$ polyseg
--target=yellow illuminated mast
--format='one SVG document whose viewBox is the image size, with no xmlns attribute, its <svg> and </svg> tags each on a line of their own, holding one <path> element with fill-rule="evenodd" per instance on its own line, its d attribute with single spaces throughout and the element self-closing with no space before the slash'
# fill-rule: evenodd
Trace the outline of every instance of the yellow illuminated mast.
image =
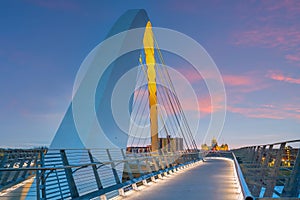
<svg viewBox="0 0 300 200">
<path fill-rule="evenodd" d="M 145 59 L 147 67 L 148 83 L 149 98 L 150 116 L 151 138 L 151 148 L 153 152 L 158 150 L 158 127 L 157 106 L 157 97 L 156 78 L 155 63 L 156 63 L 154 55 L 154 39 L 152 30 L 152 26 L 150 21 L 148 21 L 148 22 L 145 29 L 143 41 L 145 55 Z"/>
</svg>

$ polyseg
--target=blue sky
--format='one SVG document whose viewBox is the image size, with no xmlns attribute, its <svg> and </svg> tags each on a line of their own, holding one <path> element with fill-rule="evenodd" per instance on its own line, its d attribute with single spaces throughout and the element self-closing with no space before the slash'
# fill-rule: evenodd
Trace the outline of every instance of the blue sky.
<svg viewBox="0 0 300 200">
<path fill-rule="evenodd" d="M 0 23 L 1 27 L 0 36 L 0 117 L 1 147 L 28 147 L 42 145 L 49 145 L 71 100 L 73 83 L 79 66 L 85 57 L 97 44 L 101 42 L 117 18 L 128 9 L 137 8 L 142 8 L 146 9 L 153 25 L 173 29 L 184 33 L 193 38 L 203 46 L 215 61 L 223 77 L 227 93 L 228 104 L 226 121 L 220 142 L 225 142 L 234 147 L 250 144 L 259 144 L 299 138 L 300 126 L 300 2 L 287 0 L 274 2 L 270 0 L 260 1 L 186 1 L 173 0 L 159 1 L 128 1 L 124 4 L 119 1 L 62 1 L 56 0 L 48 1 L 28 0 L 20 1 L 9 0 L 1 2 L 0 11 Z M 204 123 L 213 111 L 210 107 L 208 97 L 200 95 L 199 102 L 201 106 L 200 112 L 204 113 L 202 119 Z M 190 73 L 185 72 L 192 80 L 197 79 L 193 84 L 194 88 L 203 83 Z"/>
</svg>

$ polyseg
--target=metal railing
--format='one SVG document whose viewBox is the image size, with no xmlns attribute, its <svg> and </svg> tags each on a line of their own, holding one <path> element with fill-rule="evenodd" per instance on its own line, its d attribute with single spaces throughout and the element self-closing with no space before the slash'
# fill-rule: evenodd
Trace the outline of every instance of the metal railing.
<svg viewBox="0 0 300 200">
<path fill-rule="evenodd" d="M 300 194 L 300 153 L 299 148 L 300 144 L 300 140 L 294 140 L 290 141 L 286 141 L 270 144 L 251 146 L 233 150 L 238 160 L 252 195 L 258 198 L 298 198 Z"/>
<path fill-rule="evenodd" d="M 48 149 L 47 151 L 42 150 L 35 154 L 35 160 L 34 164 L 16 167 L 4 166 L 0 167 L 1 178 L 12 173 L 31 173 L 32 175 L 25 178 L 28 183 L 23 183 L 14 190 L 7 192 L 3 189 L 0 197 L 15 197 L 24 198 L 29 196 L 38 199 L 90 199 L 104 195 L 109 198 L 119 195 L 120 192 L 133 188 L 138 184 L 156 179 L 161 177 L 184 165 L 198 161 L 201 157 L 200 152 L 170 152 L 162 151 L 155 153 L 134 154 L 126 152 L 122 149 Z"/>
<path fill-rule="evenodd" d="M 245 180 L 244 176 L 240 167 L 236 158 L 236 157 L 232 151 L 232 154 L 235 167 L 236 172 L 238 177 L 241 188 L 241 190 L 243 194 L 244 199 L 247 200 L 252 200 L 254 199 L 251 193 Z"/>
<path fill-rule="evenodd" d="M 28 177 L 32 176 L 33 172 L 29 169 L 36 164 L 38 157 L 39 154 L 45 150 L 46 149 L 0 149 L 0 168 L 9 169 L 22 168 L 26 168 L 26 170 L 20 171 L 16 170 L 10 171 L 0 171 L 0 191 L 1 191 L 27 179 Z"/>
</svg>

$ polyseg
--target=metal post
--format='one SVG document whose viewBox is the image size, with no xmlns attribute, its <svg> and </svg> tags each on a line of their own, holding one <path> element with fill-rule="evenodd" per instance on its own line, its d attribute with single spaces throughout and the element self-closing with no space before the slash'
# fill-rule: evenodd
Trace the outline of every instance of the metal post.
<svg viewBox="0 0 300 200">
<path fill-rule="evenodd" d="M 35 164 L 37 160 L 36 156 L 35 158 L 33 157 L 29 160 L 28 160 L 26 168 L 30 168 L 30 166 L 33 160 L 35 160 Z M 26 174 L 27 175 L 29 171 L 28 170 L 24 170 L 24 171 L 21 176 L 22 178 L 26 178 Z"/>
<path fill-rule="evenodd" d="M 253 154 L 252 163 L 253 163 L 257 164 L 258 162 L 258 157 L 260 150 L 260 146 L 257 146 Z"/>
<path fill-rule="evenodd" d="M 3 154 L 4 152 L 4 156 L 3 159 L 2 159 L 0 164 L 0 168 L 4 168 L 4 166 L 8 159 L 8 156 L 6 152 L 4 150 Z M 4 172 L 0 171 L 0 179 L 1 181 L 2 173 Z"/>
<path fill-rule="evenodd" d="M 264 145 L 261 150 L 259 154 L 258 155 L 258 163 L 260 167 L 262 164 L 262 160 L 264 153 L 265 155 L 266 149 L 266 145 Z"/>
<path fill-rule="evenodd" d="M 257 188 L 253 191 L 252 192 L 254 196 L 259 196 L 262 186 L 263 185 L 265 185 L 265 180 L 268 174 L 268 169 L 267 171 L 269 161 L 271 156 L 272 148 L 273 150 L 273 145 L 270 145 L 268 149 L 266 151 L 266 145 L 264 145 L 263 148 L 262 152 L 261 152 L 259 160 L 262 160 L 262 157 L 265 155 L 264 161 L 260 163 L 260 172 L 258 176 L 259 177 L 260 177 L 258 184 L 258 185 L 254 186 Z"/>
<path fill-rule="evenodd" d="M 164 167 L 168 168 L 169 167 L 169 163 L 165 155 L 163 150 L 160 150 L 164 159 L 164 160 L 166 164 L 166 166 Z"/>
<path fill-rule="evenodd" d="M 150 166 L 149 156 L 147 154 L 147 158 L 145 162 L 146 162 L 146 166 L 148 173 L 152 173 L 152 170 Z"/>
<path fill-rule="evenodd" d="M 161 167 L 161 169 L 165 169 L 165 167 L 161 158 L 161 154 L 158 154 L 158 158 L 159 164 Z"/>
<path fill-rule="evenodd" d="M 4 185 L 3 186 L 6 184 L 7 184 L 8 179 L 10 176 L 12 172 L 11 171 L 7 171 L 4 175 L 1 181 L 0 185 Z M 15 156 L 15 158 L 9 162 L 9 168 L 13 168 L 14 164 L 15 164 L 18 158 L 18 156 Z"/>
<path fill-rule="evenodd" d="M 170 154 L 169 156 L 170 153 L 166 151 L 166 152 L 163 153 L 165 158 L 165 160 L 167 164 L 168 169 L 170 166 L 171 168 L 171 163 L 173 162 L 170 162 Z"/>
<path fill-rule="evenodd" d="M 144 175 L 144 173 L 141 168 L 139 158 L 138 159 L 135 153 L 134 155 L 138 169 L 140 176 Z"/>
<path fill-rule="evenodd" d="M 120 184 L 120 182 L 121 184 L 120 179 L 117 172 L 115 164 L 112 159 L 111 155 L 109 151 L 109 149 L 106 149 L 108 157 L 111 163 L 112 172 L 113 172 L 116 184 Z"/>
<path fill-rule="evenodd" d="M 271 180 L 268 182 L 264 196 L 265 197 L 272 197 L 274 189 L 274 188 L 276 185 L 277 176 L 279 171 L 280 163 L 281 165 L 281 160 L 284 148 L 285 148 L 286 143 L 285 142 L 280 144 L 280 147 L 276 155 L 276 159 L 275 161 L 273 170 L 271 170 L 270 174 Z"/>
<path fill-rule="evenodd" d="M 40 188 L 41 190 L 43 200 L 44 199 L 46 199 L 46 185 L 45 174 L 45 170 L 43 170 L 40 175 L 41 183 L 42 184 Z M 41 152 L 40 150 L 40 161 L 41 167 L 44 167 L 45 163 L 44 157 L 45 159 L 45 153 L 43 149 Z"/>
<path fill-rule="evenodd" d="M 103 188 L 101 182 L 99 175 L 97 171 L 97 169 L 96 165 L 92 165 L 92 167 L 95 178 L 97 185 L 97 186 L 99 190 Z M 94 160 L 92 155 L 89 149 L 88 152 L 89 158 L 92 164 L 93 162 L 94 164 Z"/>
<path fill-rule="evenodd" d="M 36 190 L 37 200 L 40 200 L 40 175 L 39 170 L 36 170 Z M 38 165 L 35 166 L 38 167 Z"/>
<path fill-rule="evenodd" d="M 126 156 L 123 149 L 121 149 L 121 153 L 122 153 L 123 160 L 125 160 L 125 163 L 124 164 L 128 175 L 131 180 L 134 178 L 132 172 L 131 167 L 130 169 L 129 163 L 126 159 Z"/>
<path fill-rule="evenodd" d="M 254 163 L 253 162 L 255 158 L 256 148 L 258 147 L 254 146 L 251 148 L 251 151 L 249 155 L 251 156 L 250 159 L 250 163 Z"/>
<path fill-rule="evenodd" d="M 273 145 L 270 145 L 266 154 L 265 160 L 264 161 L 262 165 L 262 167 L 266 168 L 267 166 L 268 168 L 269 161 L 271 157 L 273 149 Z"/>
<path fill-rule="evenodd" d="M 60 180 L 57 172 L 57 169 L 54 170 L 55 172 L 57 183 L 57 184 L 61 198 L 62 200 L 63 198 L 63 194 L 62 193 Z M 55 168 L 55 165 L 54 166 Z"/>
<path fill-rule="evenodd" d="M 16 171 L 14 176 L 12 180 L 14 182 L 18 179 L 21 171 Z M 23 158 L 20 163 L 19 168 L 22 168 L 24 164 L 25 160 L 25 158 Z"/>
<path fill-rule="evenodd" d="M 74 179 L 72 172 L 72 169 L 70 168 L 65 168 L 65 172 L 69 187 L 70 193 L 71 193 L 71 197 L 74 198 L 79 197 L 79 195 Z M 65 150 L 60 150 L 60 152 L 62 160 L 64 166 L 69 166 L 69 164 L 66 154 Z"/>
<path fill-rule="evenodd" d="M 258 167 L 260 171 L 258 171 L 260 179 L 255 181 L 257 182 L 255 183 L 257 183 L 253 188 L 252 194 L 255 196 L 259 196 L 263 183 L 263 179 L 260 177 L 263 177 L 264 170 L 263 167 L 264 162 L 260 162 L 262 161 L 262 158 L 266 151 L 266 145 L 264 145 L 260 151 L 261 152 L 257 152 L 256 155 L 257 161 L 256 159 L 257 164 L 257 168 Z"/>
<path fill-rule="evenodd" d="M 298 149 L 297 155 L 293 169 L 293 170 L 283 190 L 281 198 L 282 197 L 298 197 L 300 188 L 300 150 Z"/>
<path fill-rule="evenodd" d="M 152 155 L 151 154 L 152 160 L 152 161 L 154 164 L 155 171 L 159 171 L 159 169 L 156 158 Z"/>
</svg>

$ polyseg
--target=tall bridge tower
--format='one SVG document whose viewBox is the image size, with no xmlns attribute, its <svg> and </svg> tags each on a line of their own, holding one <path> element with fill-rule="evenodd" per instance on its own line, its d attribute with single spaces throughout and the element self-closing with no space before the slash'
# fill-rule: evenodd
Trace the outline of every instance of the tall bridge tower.
<svg viewBox="0 0 300 200">
<path fill-rule="evenodd" d="M 149 20 L 146 26 L 143 40 L 145 56 L 146 63 L 147 67 L 148 84 L 149 100 L 150 118 L 150 122 L 151 144 L 151 151 L 155 152 L 158 151 L 159 146 L 158 143 L 158 124 L 157 103 L 157 95 L 156 76 L 155 64 L 156 64 L 154 53 L 154 39 L 152 30 L 152 26 L 150 21 Z"/>
</svg>

